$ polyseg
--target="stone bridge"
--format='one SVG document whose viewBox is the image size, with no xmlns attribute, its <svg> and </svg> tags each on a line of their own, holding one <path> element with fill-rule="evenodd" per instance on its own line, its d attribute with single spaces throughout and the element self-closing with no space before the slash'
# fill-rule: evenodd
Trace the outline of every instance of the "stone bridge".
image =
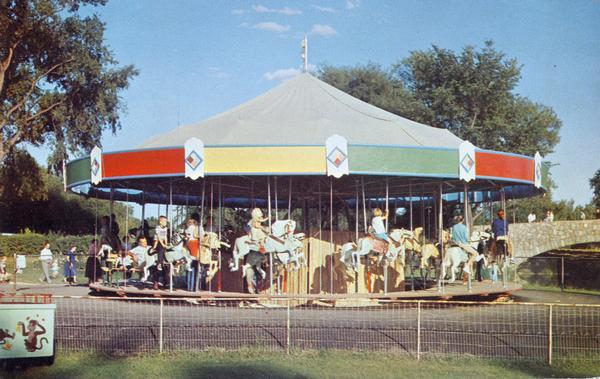
<svg viewBox="0 0 600 379">
<path fill-rule="evenodd" d="M 526 257 L 531 257 L 552 250 L 583 243 L 600 242 L 600 220 L 580 220 L 576 221 L 557 221 L 549 223 L 545 222 L 511 224 L 509 227 L 509 235 L 513 243 L 515 251 L 515 256 Z"/>
</svg>

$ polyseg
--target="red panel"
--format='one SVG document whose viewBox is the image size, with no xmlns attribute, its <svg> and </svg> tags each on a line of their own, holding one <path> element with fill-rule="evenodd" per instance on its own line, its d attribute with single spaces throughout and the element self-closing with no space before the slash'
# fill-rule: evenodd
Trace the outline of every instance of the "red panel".
<svg viewBox="0 0 600 379">
<path fill-rule="evenodd" d="M 109 178 L 129 176 L 145 176 L 176 174 L 182 174 L 185 172 L 184 161 L 184 149 L 180 148 L 169 149 L 138 151 L 103 154 L 102 158 L 103 170 L 103 178 Z"/>
<path fill-rule="evenodd" d="M 523 157 L 479 151 L 476 151 L 476 176 L 486 176 L 527 181 L 534 182 L 534 160 Z"/>
</svg>

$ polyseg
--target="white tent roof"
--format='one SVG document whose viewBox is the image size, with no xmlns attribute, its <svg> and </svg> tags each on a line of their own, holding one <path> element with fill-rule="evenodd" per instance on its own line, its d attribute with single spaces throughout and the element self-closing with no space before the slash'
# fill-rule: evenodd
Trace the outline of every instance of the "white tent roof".
<svg viewBox="0 0 600 379">
<path fill-rule="evenodd" d="M 346 138 L 350 144 L 398 145 L 458 148 L 462 140 L 446 130 L 432 127 L 406 119 L 371 105 L 349 95 L 308 74 L 304 73 L 241 105 L 198 123 L 182 126 L 163 134 L 149 139 L 138 147 L 149 148 L 183 146 L 190 137 L 200 138 L 207 145 L 324 145 L 327 138 L 335 133 Z"/>
</svg>

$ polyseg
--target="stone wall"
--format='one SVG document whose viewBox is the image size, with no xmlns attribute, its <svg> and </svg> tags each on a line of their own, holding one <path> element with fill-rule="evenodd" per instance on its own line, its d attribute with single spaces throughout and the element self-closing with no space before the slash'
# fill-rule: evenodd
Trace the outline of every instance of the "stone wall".
<svg viewBox="0 0 600 379">
<path fill-rule="evenodd" d="M 531 257 L 551 250 L 582 243 L 600 242 L 600 220 L 580 220 L 576 221 L 557 221 L 550 223 L 543 222 L 510 224 L 509 229 L 509 235 L 513 243 L 516 256 Z M 476 226 L 473 230 L 482 230 L 483 226 Z"/>
</svg>

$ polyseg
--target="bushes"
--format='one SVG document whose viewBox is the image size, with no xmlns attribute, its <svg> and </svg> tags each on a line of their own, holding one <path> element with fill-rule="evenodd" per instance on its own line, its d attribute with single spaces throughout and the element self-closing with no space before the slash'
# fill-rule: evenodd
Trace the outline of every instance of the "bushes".
<svg viewBox="0 0 600 379">
<path fill-rule="evenodd" d="M 0 236 L 0 254 L 11 256 L 14 254 L 37 255 L 43 247 L 44 242 L 49 241 L 51 250 L 55 253 L 65 253 L 74 243 L 77 247 L 79 253 L 86 252 L 94 236 L 90 235 L 75 236 L 71 235 L 63 235 L 51 233 L 47 235 L 27 232 L 23 234 L 8 235 Z"/>
</svg>

